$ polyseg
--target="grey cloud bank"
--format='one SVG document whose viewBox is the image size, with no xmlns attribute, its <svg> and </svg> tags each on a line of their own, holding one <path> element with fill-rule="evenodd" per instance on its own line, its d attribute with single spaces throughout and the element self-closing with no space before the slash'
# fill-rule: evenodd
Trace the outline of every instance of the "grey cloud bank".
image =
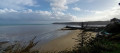
<svg viewBox="0 0 120 53">
<path fill-rule="evenodd" d="M 11 9 L 0 9 L 0 21 L 4 22 L 5 24 L 6 20 L 8 22 L 15 22 L 13 21 L 20 22 L 32 22 L 30 23 L 34 22 L 38 22 L 39 23 L 41 21 L 72 21 L 74 18 L 74 16 L 67 14 L 65 14 L 61 12 L 55 12 L 41 11 L 34 11 L 30 9 L 21 11 L 19 11 Z"/>
<path fill-rule="evenodd" d="M 85 1 L 84 0 L 45 0 L 46 1 L 49 3 L 49 6 L 45 5 L 45 6 L 49 7 L 49 11 L 47 8 L 44 10 L 40 9 L 43 8 L 39 6 L 37 10 L 33 8 L 41 4 L 37 3 L 37 1 L 43 1 L 41 0 L 18 0 L 20 1 L 16 0 L 0 0 L 0 24 L 3 23 L 3 24 L 6 23 L 39 23 L 37 24 L 46 22 L 50 23 L 48 22 L 58 21 L 56 22 L 61 21 L 61 22 L 64 21 L 73 21 L 77 22 L 88 21 L 101 21 L 108 20 L 115 17 L 118 18 L 120 18 L 120 6 L 117 5 L 118 2 L 120 2 L 120 0 L 116 0 L 114 1 L 115 0 L 110 0 L 111 2 L 113 1 L 113 3 L 112 2 L 110 8 L 108 9 L 104 9 L 105 6 L 103 6 L 103 7 L 104 10 L 95 10 L 85 9 L 77 5 L 75 7 L 74 4 L 78 4 L 79 2 L 83 2 Z M 94 2 L 99 1 L 97 0 L 85 0 L 86 1 L 89 1 L 85 4 L 92 4 L 92 2 Z M 83 13 L 86 13 L 81 17 L 82 16 L 78 16 Z M 77 15 L 74 14 L 74 12 L 78 12 L 78 14 L 76 13 Z M 103 0 L 99 0 L 100 1 L 105 1 Z M 84 7 L 88 7 L 90 6 L 86 6 Z M 82 3 L 79 4 L 82 5 Z M 109 4 L 109 1 L 108 2 Z M 71 6 L 72 5 L 74 6 Z M 30 7 L 32 8 L 29 8 Z"/>
</svg>

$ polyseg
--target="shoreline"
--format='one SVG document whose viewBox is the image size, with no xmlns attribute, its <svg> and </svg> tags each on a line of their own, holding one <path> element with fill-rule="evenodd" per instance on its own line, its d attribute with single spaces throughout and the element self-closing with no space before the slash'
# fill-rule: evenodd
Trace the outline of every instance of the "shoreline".
<svg viewBox="0 0 120 53">
<path fill-rule="evenodd" d="M 38 51 L 42 53 L 47 53 L 51 52 L 56 53 L 58 52 L 67 50 L 68 51 L 72 51 L 78 43 L 76 40 L 76 39 L 81 38 L 77 36 L 83 31 L 81 30 L 69 30 L 70 32 L 66 34 L 61 36 L 61 37 L 56 38 L 48 42 L 43 45 L 38 44 L 30 50 L 33 51 Z M 87 39 L 90 40 L 88 39 L 92 37 L 95 37 L 96 33 L 97 32 L 93 32 L 89 31 L 86 33 L 91 33 L 92 36 L 88 35 L 89 38 Z"/>
<path fill-rule="evenodd" d="M 59 52 L 59 51 L 64 51 L 64 50 L 67 50 L 70 51 L 73 50 L 76 44 L 78 44 L 78 42 L 77 43 L 75 39 L 78 39 L 79 37 L 77 35 L 80 33 L 81 33 L 82 30 L 69 30 L 70 32 L 60 37 L 56 38 L 44 44 L 44 45 L 39 45 L 39 44 L 32 48 L 31 51 L 37 50 L 40 51 L 41 53 L 46 53 L 46 52 Z M 92 33 L 93 36 L 90 36 L 90 37 L 96 37 L 94 36 L 96 34 L 96 32 L 91 32 L 91 31 L 88 31 L 87 33 Z M 93 34 L 94 34 L 94 35 Z"/>
<path fill-rule="evenodd" d="M 74 49 L 73 46 L 74 48 L 77 43 L 75 39 L 78 39 L 77 35 L 82 32 L 80 31 L 82 30 L 69 30 L 72 32 L 69 32 L 69 33 L 65 35 L 52 40 L 49 42 L 41 46 L 38 50 L 39 51 L 43 53 L 48 52 L 56 52 L 60 51 L 69 50 L 69 51 Z M 90 33 L 94 36 L 89 36 L 91 37 L 95 37 L 96 33 L 97 32 L 93 32 L 89 31 L 86 33 Z"/>
<path fill-rule="evenodd" d="M 42 47 L 38 50 L 43 52 L 52 51 L 59 51 L 68 50 L 72 50 L 73 48 L 77 43 L 75 39 L 79 38 L 77 36 L 80 32 L 80 30 L 69 30 L 72 31 L 67 34 L 63 36 L 57 38 L 49 42 L 42 46 L 40 46 Z"/>
</svg>

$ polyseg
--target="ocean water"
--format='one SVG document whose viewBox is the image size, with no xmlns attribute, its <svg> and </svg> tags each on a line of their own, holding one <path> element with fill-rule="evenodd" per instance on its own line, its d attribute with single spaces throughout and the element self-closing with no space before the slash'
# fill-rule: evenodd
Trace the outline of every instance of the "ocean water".
<svg viewBox="0 0 120 53">
<path fill-rule="evenodd" d="M 36 37 L 35 41 L 39 41 L 41 43 L 45 43 L 54 39 L 62 36 L 68 33 L 70 31 L 66 31 L 60 30 L 61 28 L 65 27 L 65 25 L 61 25 L 51 24 L 44 24 L 34 25 L 30 24 L 32 25 L 0 25 L 0 42 L 5 41 L 13 42 L 18 41 L 25 41 L 23 42 L 27 41 L 26 42 L 30 40 L 34 37 L 36 36 Z"/>
</svg>

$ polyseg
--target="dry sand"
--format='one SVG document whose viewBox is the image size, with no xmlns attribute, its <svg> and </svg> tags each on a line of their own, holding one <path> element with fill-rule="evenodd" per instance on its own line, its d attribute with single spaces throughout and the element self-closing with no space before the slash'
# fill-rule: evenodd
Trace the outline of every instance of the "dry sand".
<svg viewBox="0 0 120 53">
<path fill-rule="evenodd" d="M 80 32 L 80 30 L 72 30 L 72 31 L 64 36 L 60 37 L 49 42 L 41 47 L 40 51 L 43 51 L 41 52 L 46 51 L 59 51 L 68 50 L 72 50 L 73 48 L 77 43 L 75 39 L 79 38 L 77 36 Z M 94 33 L 93 33 L 94 35 L 96 34 Z"/>
</svg>

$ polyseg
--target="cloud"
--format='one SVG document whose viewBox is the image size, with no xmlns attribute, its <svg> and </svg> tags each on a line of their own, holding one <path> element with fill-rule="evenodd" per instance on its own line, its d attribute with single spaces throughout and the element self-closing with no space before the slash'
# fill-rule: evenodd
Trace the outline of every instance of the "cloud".
<svg viewBox="0 0 120 53">
<path fill-rule="evenodd" d="M 32 0 L 0 0 L 0 8 L 4 8 L 13 9 L 22 10 L 20 9 L 25 9 L 25 6 L 35 6 L 36 4 L 36 2 Z"/>
<path fill-rule="evenodd" d="M 66 0 L 51 0 L 50 6 L 51 5 L 53 10 L 63 10 L 68 9 L 67 2 Z"/>
<path fill-rule="evenodd" d="M 50 5 L 52 9 L 52 10 L 57 11 L 63 11 L 69 8 L 68 5 L 69 4 L 75 3 L 76 2 L 80 0 L 50 0 Z"/>
<path fill-rule="evenodd" d="M 100 19 L 103 20 L 107 20 L 115 17 L 120 19 L 120 6 L 116 7 L 113 7 L 112 9 L 101 11 L 96 11 L 95 14 L 100 16 L 104 16 Z"/>
<path fill-rule="evenodd" d="M 75 10 L 70 12 L 69 11 L 65 11 L 67 12 L 64 11 L 70 8 L 68 7 L 74 7 L 69 4 L 79 4 L 76 2 L 81 1 L 81 2 L 84 0 L 49 0 L 51 9 L 53 10 L 51 11 L 46 11 L 48 10 L 42 11 L 42 9 L 40 10 L 35 10 L 35 8 L 31 9 L 26 8 L 28 7 L 31 7 L 32 5 L 32 7 L 37 5 L 36 0 L 12 0 L 13 1 L 9 0 L 0 0 L 0 23 L 9 22 L 7 23 L 14 22 L 12 23 L 17 22 L 21 23 L 22 22 L 31 23 L 35 22 L 33 23 L 39 23 L 41 21 L 91 21 L 108 20 L 114 17 L 119 18 L 120 18 L 120 6 L 117 6 L 113 7 L 112 3 L 108 6 L 112 6 L 110 8 L 102 11 L 103 10 L 92 10 L 83 8 L 79 6 L 80 7 L 75 7 L 71 9 Z M 84 17 L 80 17 L 80 16 L 78 17 L 71 14 L 75 11 L 81 11 L 77 13 L 81 13 L 85 14 Z M 96 0 L 85 0 L 85 2 L 93 2 Z M 115 6 L 117 2 L 118 3 L 120 0 L 115 0 L 117 1 L 113 2 L 114 4 Z"/>
<path fill-rule="evenodd" d="M 64 13 L 60 11 L 51 12 L 47 11 L 35 10 L 35 11 L 31 9 L 25 10 L 20 11 L 12 9 L 0 9 L 0 23 L 22 23 L 20 22 L 29 23 L 40 23 L 42 21 L 76 21 L 80 22 L 85 21 L 102 21 L 109 20 L 115 17 L 120 19 L 120 8 L 118 5 L 117 7 L 113 7 L 112 9 L 101 11 L 96 11 L 88 10 L 88 12 L 90 12 L 91 14 L 91 12 L 95 14 L 91 15 L 87 16 L 89 15 L 87 15 L 83 17 L 79 17 L 69 14 Z"/>
<path fill-rule="evenodd" d="M 20 22 L 29 23 L 37 23 L 35 22 L 40 23 L 40 21 L 72 21 L 75 19 L 73 18 L 77 18 L 75 16 L 68 14 L 64 14 L 64 13 L 59 11 L 57 12 L 52 12 L 46 11 L 36 10 L 34 11 L 31 9 L 20 11 L 15 10 L 11 9 L 0 9 L 0 22 L 3 23 L 15 23 L 13 22 L 18 23 L 22 23 Z"/>
<path fill-rule="evenodd" d="M 71 8 L 76 11 L 80 11 L 82 10 L 78 7 L 73 7 L 75 8 Z"/>
<path fill-rule="evenodd" d="M 13 9 L 9 9 L 5 8 L 6 9 L 0 9 L 0 13 L 12 12 L 17 12 L 17 11 Z"/>
<path fill-rule="evenodd" d="M 109 9 L 102 11 L 95 11 L 89 10 L 86 12 L 95 13 L 92 15 L 87 16 L 87 15 L 84 17 L 80 17 L 75 20 L 78 21 L 104 21 L 109 20 L 113 18 L 117 18 L 120 19 L 120 6 L 116 6 L 111 9 Z"/>
<path fill-rule="evenodd" d="M 88 0 L 86 1 L 90 3 L 96 1 L 94 0 Z"/>
</svg>

